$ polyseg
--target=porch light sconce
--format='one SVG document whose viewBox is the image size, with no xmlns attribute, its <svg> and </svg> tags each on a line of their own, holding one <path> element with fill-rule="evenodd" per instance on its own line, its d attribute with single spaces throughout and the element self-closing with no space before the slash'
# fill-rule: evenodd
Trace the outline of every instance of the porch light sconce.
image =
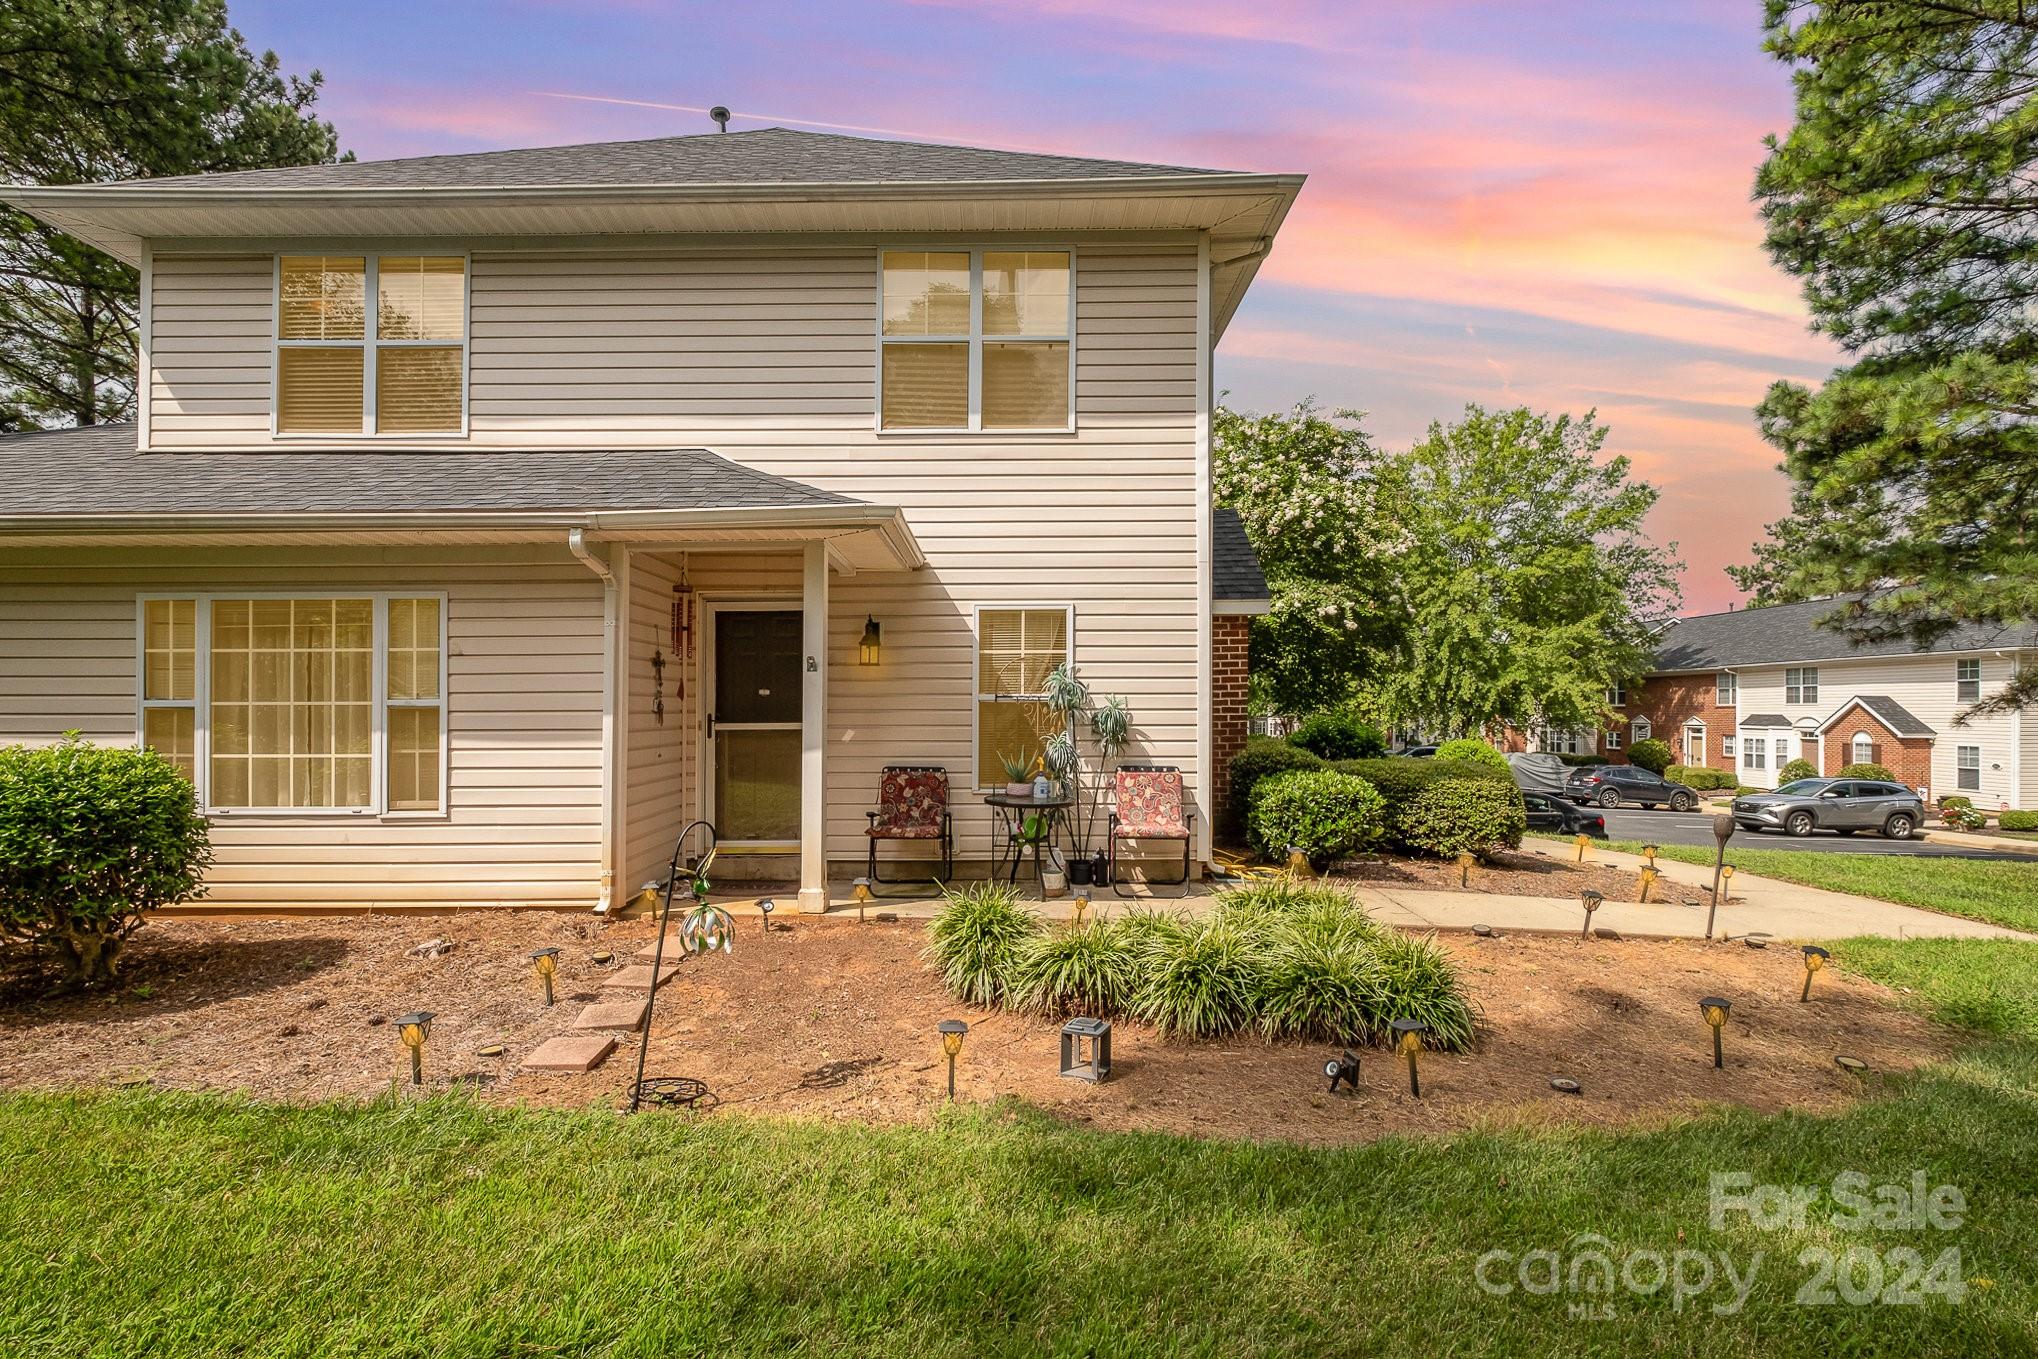
<svg viewBox="0 0 2038 1359">
<path fill-rule="evenodd" d="M 535 972 L 542 982 L 546 1007 L 554 1005 L 554 978 L 556 974 L 560 949 L 556 947 L 547 947 L 532 952 L 530 958 Z"/>
<path fill-rule="evenodd" d="M 1324 1062 L 1323 1073 L 1329 1083 L 1328 1092 L 1336 1094 L 1341 1084 L 1346 1086 L 1354 1096 L 1359 1089 L 1360 1059 L 1350 1048 L 1345 1048 L 1339 1057 Z"/>
<path fill-rule="evenodd" d="M 1590 934 L 1593 915 L 1603 902 L 1603 893 L 1596 889 L 1587 888 L 1580 893 L 1584 914 L 1584 920 L 1581 930 L 1581 940 L 1588 938 Z"/>
<path fill-rule="evenodd" d="M 1805 975 L 1800 999 L 1801 1003 L 1809 1003 L 1813 978 L 1827 963 L 1831 956 L 1827 949 L 1814 945 L 1805 945 L 1802 949 L 1804 959 Z"/>
<path fill-rule="evenodd" d="M 398 1017 L 395 1022 L 400 1040 L 410 1053 L 411 1063 L 411 1082 L 414 1086 L 422 1084 L 422 1051 L 429 1036 L 434 1012 L 416 1011 Z"/>
<path fill-rule="evenodd" d="M 1396 1038 L 1397 1047 L 1404 1056 L 1407 1063 L 1411 1095 L 1420 1099 L 1418 1056 L 1423 1046 L 1423 1036 L 1428 1030 L 1427 1024 L 1419 1020 L 1407 1019 L 1392 1020 L 1390 1027 Z"/>
<path fill-rule="evenodd" d="M 1715 1069 L 1723 1069 L 1722 1031 L 1731 1009 L 1731 1001 L 1715 996 L 1708 996 L 1700 1000 L 1701 1010 L 1706 1022 L 1712 1031 Z"/>
<path fill-rule="evenodd" d="M 858 646 L 858 662 L 860 666 L 873 667 L 880 665 L 881 655 L 881 626 L 875 621 L 874 616 L 867 615 L 866 625 Z"/>
<path fill-rule="evenodd" d="M 947 1060 L 947 1098 L 952 1103 L 955 1098 L 955 1072 L 956 1060 L 969 1029 L 966 1021 L 951 1019 L 941 1021 L 936 1025 Z"/>
</svg>

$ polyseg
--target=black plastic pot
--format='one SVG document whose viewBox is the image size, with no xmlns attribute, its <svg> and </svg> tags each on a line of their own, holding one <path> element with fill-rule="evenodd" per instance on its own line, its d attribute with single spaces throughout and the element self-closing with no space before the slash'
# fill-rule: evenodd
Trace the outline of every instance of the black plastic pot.
<svg viewBox="0 0 2038 1359">
<path fill-rule="evenodd" d="M 1090 859 L 1078 857 L 1070 860 L 1066 869 L 1070 886 L 1087 886 L 1093 883 L 1093 865 Z"/>
</svg>

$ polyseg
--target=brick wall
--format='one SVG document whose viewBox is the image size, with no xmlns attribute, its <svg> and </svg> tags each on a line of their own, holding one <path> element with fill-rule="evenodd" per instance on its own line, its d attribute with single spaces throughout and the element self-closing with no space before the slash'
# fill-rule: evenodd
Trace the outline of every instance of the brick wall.
<svg viewBox="0 0 2038 1359">
<path fill-rule="evenodd" d="M 1933 740 L 1928 737 L 1897 738 L 1882 722 L 1856 706 L 1826 732 L 1824 738 L 1824 775 L 1836 775 L 1842 767 L 1853 762 L 1853 743 L 1858 733 L 1866 732 L 1872 744 L 1873 762 L 1887 767 L 1898 781 L 1911 788 L 1930 787 Z"/>
<path fill-rule="evenodd" d="M 1667 675 L 1650 677 L 1628 688 L 1626 706 L 1619 711 L 1630 725 L 1636 717 L 1646 717 L 1652 725 L 1652 737 L 1670 745 L 1676 763 L 1685 764 L 1683 728 L 1694 717 L 1706 723 L 1706 767 L 1730 771 L 1737 766 L 1722 752 L 1722 737 L 1736 735 L 1734 709 L 1718 705 L 1714 675 L 1709 673 L 1700 675 Z M 1631 743 L 1631 725 L 1621 727 L 1622 750 L 1608 754 L 1609 762 L 1626 763 L 1626 746 Z"/>
<path fill-rule="evenodd" d="M 1213 815 L 1229 804 L 1229 769 L 1231 758 L 1245 748 L 1248 726 L 1249 633 L 1251 620 L 1248 616 L 1221 615 L 1212 618 L 1212 652 L 1211 717 L 1213 770 L 1211 807 Z"/>
</svg>

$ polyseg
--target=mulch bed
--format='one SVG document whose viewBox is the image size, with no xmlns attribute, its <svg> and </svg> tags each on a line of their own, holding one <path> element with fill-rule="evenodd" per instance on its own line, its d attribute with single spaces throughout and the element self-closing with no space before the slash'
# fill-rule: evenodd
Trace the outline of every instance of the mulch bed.
<svg viewBox="0 0 2038 1359">
<path fill-rule="evenodd" d="M 1575 852 L 1567 846 L 1552 844 L 1549 858 L 1523 851 L 1496 851 L 1470 868 L 1470 891 L 1538 897 L 1576 897 L 1589 888 L 1598 890 L 1608 902 L 1637 902 L 1640 876 L 1636 872 L 1595 863 L 1589 854 L 1582 867 L 1571 860 Z M 1336 876 L 1374 887 L 1416 890 L 1460 890 L 1460 870 L 1454 862 L 1431 859 L 1381 857 L 1336 865 Z M 1659 876 L 1650 891 L 1650 901 L 1702 906 L 1710 898 L 1705 889 L 1678 884 Z"/>
<path fill-rule="evenodd" d="M 764 936 L 756 918 L 740 920 L 735 953 L 688 960 L 658 998 L 648 1072 L 705 1079 L 724 1111 L 878 1122 L 926 1122 L 939 1107 L 946 1074 L 933 1025 L 960 1016 L 972 1024 L 957 1074 L 962 1099 L 1021 1098 L 1075 1122 L 1103 1128 L 1333 1144 L 1510 1122 L 1622 1125 L 1657 1123 L 1719 1100 L 1766 1110 L 1837 1107 L 1868 1088 L 1832 1062 L 1844 1051 L 1887 1073 L 1945 1056 L 1958 1039 L 1895 1003 L 1884 989 L 1846 973 L 1844 956 L 1819 978 L 1813 1004 L 1799 1005 L 1797 952 L 1679 941 L 1584 942 L 1540 936 L 1444 937 L 1485 1017 L 1474 1053 L 1423 1057 L 1423 1100 L 1410 1098 L 1403 1069 L 1382 1050 L 1366 1050 L 1358 1096 L 1324 1094 L 1322 1044 L 1164 1041 L 1136 1022 L 1116 1026 L 1113 1079 L 1097 1087 L 1058 1077 L 1058 1023 L 957 1006 L 920 962 L 923 925 L 795 918 Z M 517 1061 L 545 1038 L 565 1031 L 604 978 L 650 941 L 652 925 L 546 913 L 492 912 L 452 916 L 155 920 L 132 941 L 124 990 L 116 996 L 40 996 L 24 974 L 0 979 L 0 1089 L 122 1085 L 236 1091 L 284 1101 L 371 1097 L 407 1080 L 407 1059 L 387 1019 L 415 1007 L 438 1013 L 427 1053 L 427 1085 L 466 1088 L 488 1102 L 620 1107 L 636 1056 L 632 1037 L 596 1072 L 570 1076 L 517 1072 Z M 1714 1071 L 1697 997 L 1715 992 L 1733 999 L 1725 1072 Z M 562 947 L 558 1006 L 545 1008 L 526 955 L 545 944 Z M 408 957 L 411 947 L 437 937 L 454 945 L 438 957 Z M 1556 1095 L 1547 1084 L 1557 1074 L 1580 1080 L 1583 1096 Z M 476 1055 L 492 1042 L 506 1045 L 500 1059 Z"/>
</svg>

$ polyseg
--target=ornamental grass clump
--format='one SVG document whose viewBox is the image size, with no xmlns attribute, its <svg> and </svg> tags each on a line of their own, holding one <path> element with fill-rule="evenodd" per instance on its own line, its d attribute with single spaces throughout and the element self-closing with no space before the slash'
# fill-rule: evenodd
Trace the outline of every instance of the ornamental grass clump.
<svg viewBox="0 0 2038 1359">
<path fill-rule="evenodd" d="M 1012 952 L 1004 988 L 1008 1005 L 1025 1012 L 1058 1019 L 1077 1014 L 1095 1017 L 1114 1015 L 1124 1011 L 1138 976 L 1137 958 L 1117 923 L 1094 920 L 1086 925 L 1051 926 L 1022 939 Z"/>
<path fill-rule="evenodd" d="M 1140 957 L 1140 978 L 1132 999 L 1131 1012 L 1166 1036 L 1214 1037 L 1232 1033 L 1258 1020 L 1264 947 L 1249 931 L 1215 916 L 1182 924 L 1179 928 L 1154 931 L 1145 938 Z"/>
<path fill-rule="evenodd" d="M 1284 920 L 1266 962 L 1259 1000 L 1260 1022 L 1265 1037 L 1321 1040 L 1336 1043 L 1356 1043 L 1368 1040 L 1377 1032 L 1375 1004 L 1383 989 L 1377 950 L 1378 931 L 1359 927 L 1354 920 L 1368 923 L 1362 913 L 1348 907 L 1342 912 L 1318 905 Z"/>
<path fill-rule="evenodd" d="M 924 955 L 935 967 L 949 991 L 965 1002 L 989 1008 L 1004 1001 L 1018 951 L 1041 927 L 1037 917 L 1019 907 L 1017 893 L 1007 885 L 986 882 L 942 889 L 947 903 L 929 925 L 929 943 Z"/>
<path fill-rule="evenodd" d="M 1390 930 L 1383 931 L 1373 950 L 1376 962 L 1375 989 L 1369 1005 L 1372 1036 L 1384 1042 L 1388 1037 L 1388 1026 L 1396 1018 L 1416 1019 L 1428 1025 L 1427 1044 L 1447 1051 L 1463 1051 L 1472 1045 L 1477 1016 L 1453 964 L 1433 936 L 1417 937 Z"/>
</svg>

